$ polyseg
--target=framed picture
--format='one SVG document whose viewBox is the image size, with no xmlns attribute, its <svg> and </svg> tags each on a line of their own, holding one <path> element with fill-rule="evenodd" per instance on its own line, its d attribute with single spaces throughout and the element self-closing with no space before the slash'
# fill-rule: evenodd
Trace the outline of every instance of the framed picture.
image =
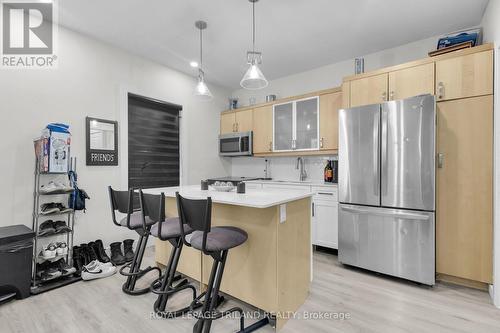
<svg viewBox="0 0 500 333">
<path fill-rule="evenodd" d="M 118 166 L 118 122 L 114 121 L 95 118 L 90 117 L 86 117 L 86 165 L 93 166 Z"/>
</svg>

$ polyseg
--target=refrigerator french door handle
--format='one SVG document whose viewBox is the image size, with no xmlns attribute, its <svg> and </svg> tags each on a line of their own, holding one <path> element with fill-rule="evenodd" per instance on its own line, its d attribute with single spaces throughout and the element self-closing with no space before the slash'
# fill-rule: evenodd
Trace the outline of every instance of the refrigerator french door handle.
<svg viewBox="0 0 500 333">
<path fill-rule="evenodd" d="M 374 177 L 375 181 L 373 183 L 373 190 L 375 195 L 379 195 L 380 179 L 380 167 L 379 165 L 380 161 L 379 157 L 380 143 L 379 133 L 380 125 L 380 121 L 376 121 L 375 124 L 376 124 L 373 129 L 373 151 L 376 152 L 373 156 L 373 165 Z M 377 117 L 380 117 L 380 113 L 377 113 Z"/>
<path fill-rule="evenodd" d="M 386 173 L 387 169 L 387 164 L 388 155 L 387 151 L 388 139 L 388 112 L 386 108 L 387 104 L 386 107 L 382 106 L 381 115 L 381 174 L 381 180 L 382 178 L 381 187 L 381 197 L 387 194 L 387 181 L 385 178 L 389 175 Z"/>
<path fill-rule="evenodd" d="M 383 212 L 376 210 L 372 210 L 356 208 L 351 206 L 342 206 L 341 209 L 345 210 L 345 211 L 357 214 L 368 214 L 380 216 L 384 216 L 388 217 L 405 219 L 418 220 L 430 220 L 428 215 L 412 213 L 391 213 Z"/>
</svg>

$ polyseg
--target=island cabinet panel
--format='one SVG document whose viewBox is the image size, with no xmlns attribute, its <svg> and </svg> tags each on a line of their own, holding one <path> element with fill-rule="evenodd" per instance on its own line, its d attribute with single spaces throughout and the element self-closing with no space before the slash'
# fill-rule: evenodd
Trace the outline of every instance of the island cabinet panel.
<svg viewBox="0 0 500 333">
<path fill-rule="evenodd" d="M 397 100 L 424 94 L 434 94 L 434 88 L 435 76 L 434 63 L 430 63 L 422 65 L 403 69 L 392 72 L 389 73 L 389 100 Z"/>
<path fill-rule="evenodd" d="M 253 148 L 254 154 L 263 153 L 267 153 L 272 152 L 273 136 L 273 107 L 274 106 L 270 105 L 254 108 L 253 111 Z"/>
<path fill-rule="evenodd" d="M 458 278 L 492 284 L 493 219 L 493 96 L 478 97 L 438 103 L 438 149 L 436 226 L 437 272 Z"/>
<path fill-rule="evenodd" d="M 234 111 L 229 113 L 222 113 L 220 119 L 220 134 L 225 134 L 234 132 L 236 127 L 236 119 Z"/>
<path fill-rule="evenodd" d="M 320 150 L 338 150 L 338 110 L 342 108 L 342 92 L 337 92 L 326 94 L 320 96 Z"/>
<path fill-rule="evenodd" d="M 200 281 L 200 277 L 202 272 L 202 263 L 200 251 L 194 249 L 190 247 L 184 246 L 182 249 L 177 271 L 196 280 Z M 155 261 L 161 265 L 166 266 L 172 251 L 172 245 L 167 241 L 161 241 L 156 238 L 155 247 Z M 166 198 L 166 217 L 178 217 L 176 198 Z"/>
<path fill-rule="evenodd" d="M 235 126 L 236 132 L 243 132 L 252 131 L 253 129 L 253 112 L 252 108 L 247 110 L 235 112 Z"/>
<path fill-rule="evenodd" d="M 277 233 L 278 209 L 274 207 L 263 209 L 257 209 L 232 205 L 214 204 L 212 214 L 212 226 L 234 226 L 245 230 L 248 234 L 248 240 L 242 245 L 229 250 L 221 286 L 222 291 L 266 311 L 275 312 L 277 308 L 277 299 L 276 295 L 277 285 Z M 209 280 L 213 259 L 209 256 L 203 255 L 203 270 L 202 283 L 206 285 Z"/>
<path fill-rule="evenodd" d="M 482 52 L 476 53 L 454 58 L 447 59 L 436 62 L 436 97 L 440 101 L 493 94 L 493 50 L 489 50 Z"/>
<path fill-rule="evenodd" d="M 350 81 L 350 107 L 353 107 L 365 105 L 380 103 L 387 101 L 388 97 L 387 91 L 388 89 L 388 76 L 387 72 L 382 74 L 376 75 Z"/>
</svg>

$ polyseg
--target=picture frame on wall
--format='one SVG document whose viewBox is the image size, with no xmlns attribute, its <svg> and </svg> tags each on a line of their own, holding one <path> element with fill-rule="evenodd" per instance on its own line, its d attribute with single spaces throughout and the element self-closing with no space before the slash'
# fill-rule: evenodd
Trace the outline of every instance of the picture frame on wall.
<svg viewBox="0 0 500 333">
<path fill-rule="evenodd" d="M 91 166 L 118 166 L 118 121 L 101 119 L 92 117 L 86 117 L 86 165 Z"/>
</svg>

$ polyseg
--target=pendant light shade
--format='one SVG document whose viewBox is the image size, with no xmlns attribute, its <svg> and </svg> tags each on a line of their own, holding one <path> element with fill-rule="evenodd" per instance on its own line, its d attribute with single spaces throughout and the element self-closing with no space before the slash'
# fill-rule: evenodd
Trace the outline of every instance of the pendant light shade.
<svg viewBox="0 0 500 333">
<path fill-rule="evenodd" d="M 198 70 L 198 82 L 195 88 L 194 95 L 200 100 L 205 101 L 212 100 L 213 96 L 205 82 L 204 76 L 203 65 L 203 50 L 202 35 L 202 31 L 207 28 L 207 23 L 203 21 L 196 21 L 195 26 L 200 32 L 200 60 Z"/>
<path fill-rule="evenodd" d="M 261 52 L 255 52 L 255 3 L 259 0 L 249 0 L 252 4 L 252 51 L 247 51 L 247 62 L 249 65 L 248 69 L 240 82 L 240 84 L 243 88 L 251 90 L 256 90 L 264 88 L 268 85 L 268 81 L 263 74 L 258 65 L 262 63 L 262 56 Z"/>
<path fill-rule="evenodd" d="M 195 88 L 195 90 L 194 94 L 201 100 L 209 100 L 213 98 L 213 96 L 210 91 L 204 80 L 204 74 L 202 70 L 199 70 L 198 82 Z"/>
<path fill-rule="evenodd" d="M 259 67 L 257 63 L 251 63 L 248 69 L 239 84 L 244 88 L 250 90 L 256 90 L 264 88 L 269 84 Z"/>
</svg>

